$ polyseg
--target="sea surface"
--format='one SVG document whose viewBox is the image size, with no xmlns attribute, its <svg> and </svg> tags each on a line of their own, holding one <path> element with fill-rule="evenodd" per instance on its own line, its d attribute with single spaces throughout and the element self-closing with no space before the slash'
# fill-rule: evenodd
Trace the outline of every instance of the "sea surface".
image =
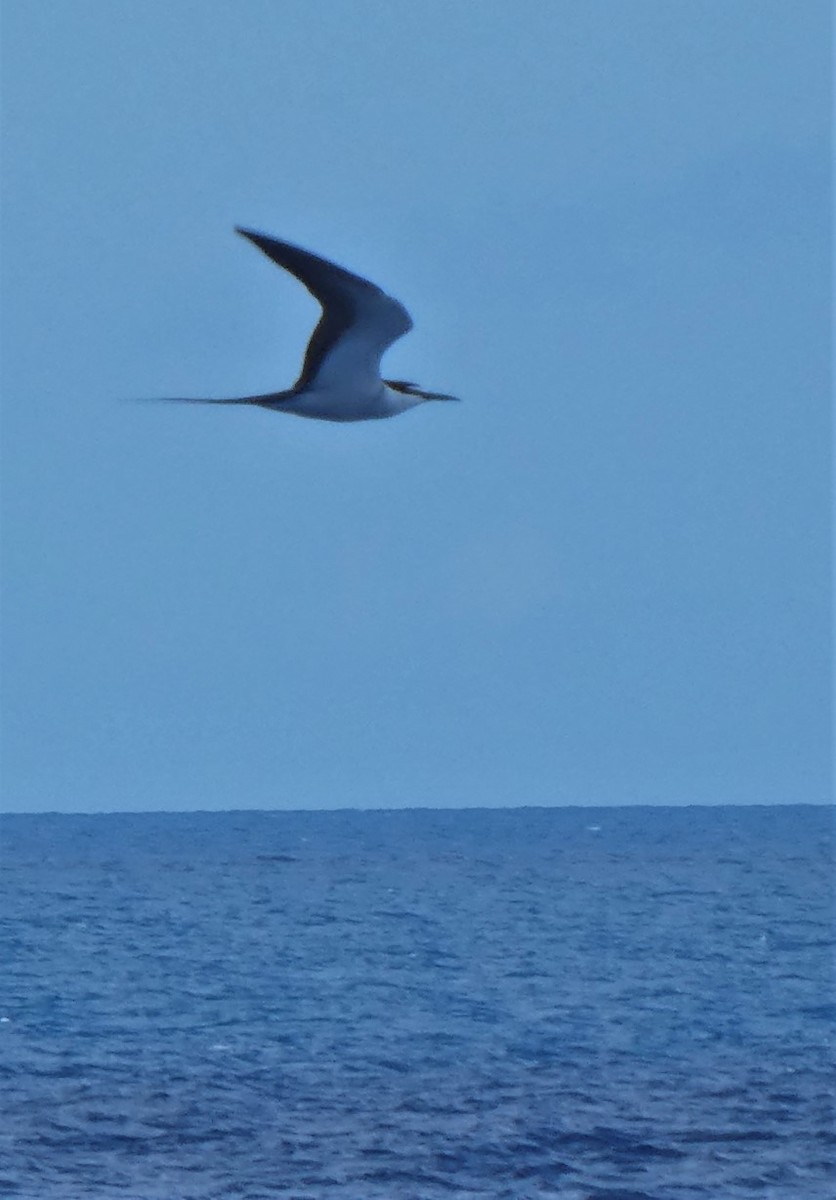
<svg viewBox="0 0 836 1200">
<path fill-rule="evenodd" d="M 312 1200 L 540 1200 L 831 1200 L 834 1196 L 834 898 L 832 813 L 823 807 L 587 808 L 446 811 L 6 816 L 0 819 L 3 947 L 0 962 L 0 1195 L 28 1200 L 195 1200 L 284 1197 Z"/>
</svg>

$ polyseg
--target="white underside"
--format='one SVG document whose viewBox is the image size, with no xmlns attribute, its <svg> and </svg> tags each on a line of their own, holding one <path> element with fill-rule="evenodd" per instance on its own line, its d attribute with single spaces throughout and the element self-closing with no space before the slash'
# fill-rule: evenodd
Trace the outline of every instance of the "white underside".
<svg viewBox="0 0 836 1200">
<path fill-rule="evenodd" d="M 422 402 L 422 397 L 406 395 L 379 383 L 377 389 L 368 391 L 311 387 L 299 394 L 270 406 L 279 411 L 315 419 L 345 422 L 378 419 L 394 416 Z"/>
</svg>

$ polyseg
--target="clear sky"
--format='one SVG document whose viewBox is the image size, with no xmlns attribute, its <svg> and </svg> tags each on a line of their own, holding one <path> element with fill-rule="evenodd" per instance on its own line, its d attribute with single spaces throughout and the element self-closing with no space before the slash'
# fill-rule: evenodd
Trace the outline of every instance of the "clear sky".
<svg viewBox="0 0 836 1200">
<path fill-rule="evenodd" d="M 142 0 L 4 0 L 2 11 L 3 807 L 12 810 L 370 807 L 554 804 L 822 802 L 829 792 L 829 3 L 776 0 L 478 0 Z M 302 288 L 231 231 L 238 223 L 299 243 L 372 278 L 408 305 L 417 327 L 386 356 L 386 373 L 465 398 L 461 405 L 426 405 L 396 419 L 342 427 L 254 410 L 131 404 L 132 397 L 258 393 L 291 385 L 318 310 Z"/>
</svg>

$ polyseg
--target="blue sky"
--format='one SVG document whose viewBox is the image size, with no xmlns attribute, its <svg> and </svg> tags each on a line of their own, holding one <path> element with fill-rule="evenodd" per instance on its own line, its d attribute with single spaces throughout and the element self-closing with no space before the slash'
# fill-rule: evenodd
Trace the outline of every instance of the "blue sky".
<svg viewBox="0 0 836 1200">
<path fill-rule="evenodd" d="M 374 0 L 113 3 L 5 0 L 2 15 L 3 805 L 11 811 L 442 805 L 821 802 L 829 790 L 829 4 L 757 2 Z M 318 312 L 304 290 L 231 232 L 238 223 L 300 243 L 376 280 L 410 308 L 416 329 L 386 356 L 386 373 L 464 397 L 463 405 L 426 405 L 394 420 L 343 427 L 248 410 L 131 404 L 133 397 L 246 394 L 290 386 Z"/>
</svg>

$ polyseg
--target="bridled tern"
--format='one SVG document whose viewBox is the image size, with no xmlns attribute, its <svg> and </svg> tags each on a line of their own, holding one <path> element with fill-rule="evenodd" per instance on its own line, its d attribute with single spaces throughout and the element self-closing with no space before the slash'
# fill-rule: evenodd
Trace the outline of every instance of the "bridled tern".
<svg viewBox="0 0 836 1200">
<path fill-rule="evenodd" d="M 296 277 L 320 304 L 323 313 L 308 344 L 299 378 L 290 390 L 237 398 L 187 400 L 194 403 L 247 404 L 318 419 L 343 422 L 391 417 L 427 400 L 457 400 L 454 396 L 426 391 L 407 381 L 381 379 L 380 360 L 386 349 L 414 325 L 405 307 L 369 281 L 299 247 L 240 227 L 235 231 L 250 240 L 274 262 Z"/>
</svg>

